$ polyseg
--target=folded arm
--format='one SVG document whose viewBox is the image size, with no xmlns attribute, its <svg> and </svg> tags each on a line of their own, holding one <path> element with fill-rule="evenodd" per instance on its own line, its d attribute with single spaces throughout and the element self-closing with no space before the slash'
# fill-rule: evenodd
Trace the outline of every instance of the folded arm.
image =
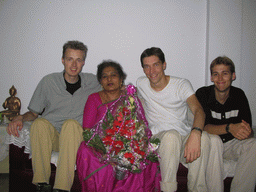
<svg viewBox="0 0 256 192">
<path fill-rule="evenodd" d="M 229 126 L 229 132 L 236 138 L 240 140 L 246 139 L 250 137 L 251 137 L 252 133 L 252 128 L 251 130 L 250 124 L 243 120 L 242 121 L 241 123 L 234 123 L 236 124 L 230 123 Z M 226 130 L 227 124 L 219 125 L 207 124 L 204 129 L 209 133 L 212 134 L 220 135 L 228 133 L 227 132 Z"/>
</svg>

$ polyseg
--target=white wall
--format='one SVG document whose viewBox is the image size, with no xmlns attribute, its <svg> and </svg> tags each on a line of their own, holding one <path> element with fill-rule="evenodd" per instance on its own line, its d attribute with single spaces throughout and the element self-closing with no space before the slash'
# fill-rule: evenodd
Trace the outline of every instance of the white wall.
<svg viewBox="0 0 256 192">
<path fill-rule="evenodd" d="M 1 52 L 0 62 L 2 66 L 0 87 L 1 93 L 0 101 L 4 101 L 8 95 L 8 91 L 13 83 L 16 87 L 20 98 L 22 102 L 22 111 L 25 111 L 32 94 L 39 80 L 45 75 L 49 73 L 64 70 L 61 61 L 62 45 L 68 40 L 78 39 L 88 45 L 89 50 L 84 71 L 95 73 L 97 65 L 104 59 L 112 59 L 121 63 L 128 75 L 127 82 L 135 83 L 137 78 L 143 74 L 139 59 L 141 52 L 145 49 L 152 46 L 160 46 L 165 53 L 168 65 L 166 73 L 179 76 L 186 77 L 191 80 L 196 89 L 204 84 L 199 80 L 204 79 L 204 70 L 199 66 L 204 66 L 206 12 L 205 7 L 207 2 L 201 1 L 195 1 L 187 0 L 185 4 L 180 2 L 133 0 L 129 1 L 93 0 L 86 1 L 82 0 L 68 1 L 29 1 L 7 0 L 1 2 L 0 21 L 1 30 L 0 33 L 1 43 L 0 48 Z M 196 77 L 193 72 L 197 72 Z"/>
<path fill-rule="evenodd" d="M 240 79 L 241 53 L 241 48 L 242 26 L 241 27 L 242 19 L 242 4 L 241 0 L 224 1 L 222 0 L 215 0 L 213 1 L 209 1 L 209 23 L 208 21 L 209 29 L 208 28 L 209 33 L 208 40 L 209 46 L 207 50 L 208 57 L 207 68 L 207 74 L 206 76 L 208 85 L 211 84 L 210 79 L 210 71 L 209 67 L 211 62 L 217 57 L 221 55 L 225 55 L 232 59 L 236 66 L 237 80 L 233 82 L 233 86 L 239 86 Z"/>
<path fill-rule="evenodd" d="M 241 81 L 240 86 L 245 92 L 248 98 L 253 117 L 253 124 L 256 129 L 256 16 L 255 12 L 256 8 L 256 1 L 248 0 L 246 1 L 242 1 L 243 3 L 243 11 L 242 30 L 243 28 L 242 35 L 242 39 L 241 62 L 241 71 L 240 75 Z M 255 130 L 254 133 L 256 133 Z"/>
<path fill-rule="evenodd" d="M 64 70 L 61 62 L 62 46 L 68 40 L 79 40 L 88 45 L 89 51 L 83 72 L 89 72 L 96 73 L 96 66 L 104 59 L 112 59 L 121 63 L 128 76 L 126 83 L 135 83 L 137 78 L 143 74 L 139 59 L 141 52 L 148 47 L 158 46 L 165 52 L 167 63 L 166 74 L 183 77 L 190 80 L 195 90 L 201 86 L 209 84 L 208 63 L 220 54 L 225 54 L 233 59 L 237 67 L 237 72 L 250 71 L 254 64 L 241 68 L 242 50 L 251 50 L 252 46 L 255 50 L 255 42 L 250 42 L 251 35 L 246 35 L 251 45 L 241 42 L 250 24 L 243 21 L 243 11 L 251 10 L 247 20 L 255 16 L 251 5 L 244 6 L 241 0 L 223 1 L 191 0 L 175 1 L 159 0 L 122 0 L 118 1 L 112 0 L 80 0 L 60 1 L 6 0 L 0 2 L 0 63 L 1 67 L 0 76 L 0 105 L 9 95 L 8 90 L 13 84 L 17 88 L 18 96 L 22 102 L 22 113 L 25 112 L 33 92 L 41 78 L 46 74 Z M 240 75 L 234 85 L 241 86 Z M 243 80 L 252 94 L 254 93 L 245 80 Z M 244 1 L 249 3 L 256 5 L 249 0 Z M 251 55 L 250 61 L 255 60 Z M 253 112 L 256 117 L 256 108 Z"/>
<path fill-rule="evenodd" d="M 248 98 L 252 114 L 253 125 L 256 126 L 256 102 L 255 98 L 256 94 L 256 75 L 255 77 L 256 67 L 256 16 L 255 12 L 256 8 L 256 1 L 252 0 L 234 0 L 230 1 L 220 0 L 215 0 L 213 1 L 209 1 L 208 6 L 209 13 L 208 20 L 207 39 L 208 46 L 206 49 L 206 56 L 207 60 L 206 65 L 206 79 L 207 85 L 211 84 L 210 79 L 210 74 L 209 65 L 213 59 L 220 55 L 225 55 L 231 58 L 235 64 L 236 68 L 236 79 L 232 84 L 243 89 Z"/>
</svg>

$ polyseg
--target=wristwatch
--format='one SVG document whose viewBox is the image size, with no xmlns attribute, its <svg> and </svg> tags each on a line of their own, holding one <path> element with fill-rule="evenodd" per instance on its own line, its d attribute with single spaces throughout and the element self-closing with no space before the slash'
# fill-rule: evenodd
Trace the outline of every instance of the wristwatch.
<svg viewBox="0 0 256 192">
<path fill-rule="evenodd" d="M 202 135 L 202 129 L 198 127 L 194 127 L 190 130 L 192 131 L 193 130 L 197 130 L 201 132 Z"/>
</svg>

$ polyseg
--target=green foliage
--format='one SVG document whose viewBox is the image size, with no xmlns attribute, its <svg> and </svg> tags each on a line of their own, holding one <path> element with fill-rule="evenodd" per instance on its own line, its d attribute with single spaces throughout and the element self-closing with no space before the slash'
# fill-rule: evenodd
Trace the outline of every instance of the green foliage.
<svg viewBox="0 0 256 192">
<path fill-rule="evenodd" d="M 104 121 L 102 124 L 102 129 L 104 130 L 108 129 L 111 123 L 113 123 L 114 119 L 114 118 L 110 111 L 109 112 L 109 108 L 106 115 L 107 115 L 107 118 L 108 122 Z"/>
<path fill-rule="evenodd" d="M 151 138 L 150 141 L 150 143 L 158 145 L 160 145 L 160 139 L 158 138 Z"/>
<path fill-rule="evenodd" d="M 158 157 L 156 153 L 150 153 L 147 157 L 147 159 L 151 161 L 152 162 L 157 162 L 158 161 Z M 160 145 L 160 139 L 158 138 L 152 138 L 151 137 L 150 142 L 153 146 L 154 144 L 158 146 Z"/>
<path fill-rule="evenodd" d="M 91 138 L 93 134 L 91 131 L 92 130 L 86 130 L 83 132 L 83 136 L 86 143 L 87 142 L 90 140 L 90 143 L 89 141 L 88 146 L 94 147 L 95 149 L 96 150 L 101 153 L 106 154 L 106 149 L 100 137 L 98 137 L 100 136 L 96 134 L 91 140 Z"/>
<path fill-rule="evenodd" d="M 157 162 L 158 160 L 158 156 L 155 154 L 152 153 L 150 154 L 145 158 L 151 161 L 152 162 Z"/>
<path fill-rule="evenodd" d="M 135 169 L 137 170 L 133 170 L 132 173 L 141 173 L 142 172 L 141 169 Z"/>
</svg>

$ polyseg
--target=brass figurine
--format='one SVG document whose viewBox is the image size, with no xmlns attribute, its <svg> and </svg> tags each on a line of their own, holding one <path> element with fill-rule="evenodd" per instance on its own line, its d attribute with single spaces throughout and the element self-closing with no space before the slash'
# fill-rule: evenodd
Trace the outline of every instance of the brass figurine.
<svg viewBox="0 0 256 192">
<path fill-rule="evenodd" d="M 9 89 L 9 93 L 11 96 L 6 99 L 2 106 L 3 106 L 4 109 L 8 109 L 7 110 L 1 111 L 2 116 L 6 116 L 10 121 L 16 116 L 20 114 L 21 104 L 21 102 L 19 98 L 15 96 L 17 92 L 16 88 L 13 86 Z"/>
</svg>

